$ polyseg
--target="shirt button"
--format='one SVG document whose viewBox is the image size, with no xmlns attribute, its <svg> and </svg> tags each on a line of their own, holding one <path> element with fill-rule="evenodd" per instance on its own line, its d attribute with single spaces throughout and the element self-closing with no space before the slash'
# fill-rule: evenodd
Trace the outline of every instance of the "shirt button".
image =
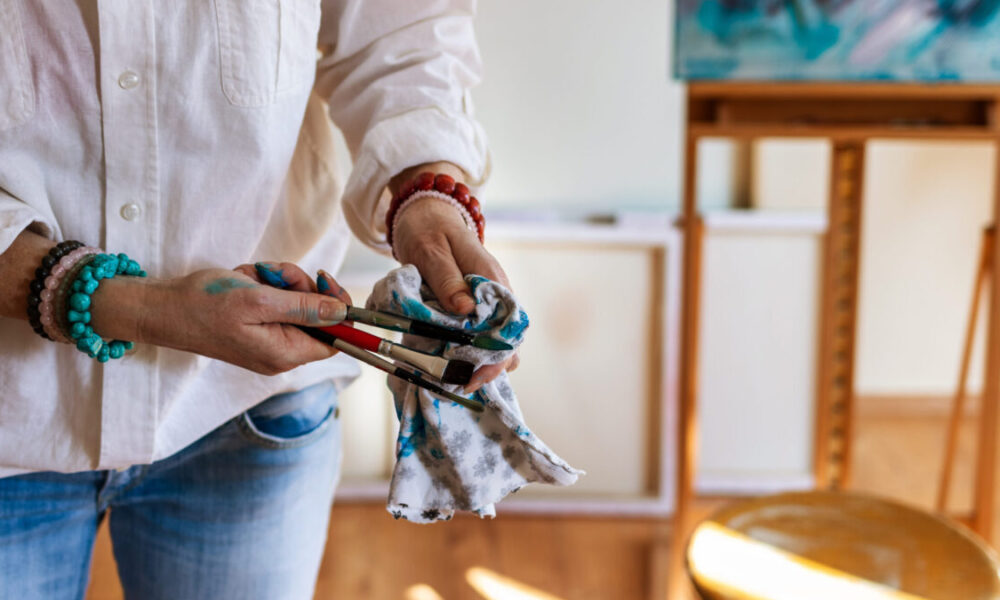
<svg viewBox="0 0 1000 600">
<path fill-rule="evenodd" d="M 141 214 L 141 207 L 134 203 L 127 203 L 121 207 L 120 212 L 122 218 L 128 221 L 132 221 L 138 218 Z"/>
<path fill-rule="evenodd" d="M 139 85 L 140 81 L 139 75 L 132 71 L 130 70 L 124 72 L 119 76 L 118 81 L 121 88 L 128 90 L 132 89 Z"/>
</svg>

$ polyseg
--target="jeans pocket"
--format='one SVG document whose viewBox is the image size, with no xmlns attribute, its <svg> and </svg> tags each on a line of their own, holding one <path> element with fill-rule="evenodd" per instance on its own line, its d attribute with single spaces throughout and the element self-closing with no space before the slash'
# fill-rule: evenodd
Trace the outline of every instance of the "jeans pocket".
<svg viewBox="0 0 1000 600">
<path fill-rule="evenodd" d="M 273 104 L 283 94 L 295 92 L 307 92 L 311 87 L 315 75 L 320 17 L 319 0 L 215 0 L 220 56 L 220 66 L 223 92 L 231 104 L 244 107 L 258 107 Z"/>
<path fill-rule="evenodd" d="M 321 437 L 339 417 L 338 396 L 336 388 L 332 382 L 322 382 L 299 391 L 273 396 L 237 417 L 237 425 L 243 436 L 253 443 L 269 448 L 277 449 L 301 447 Z"/>
<path fill-rule="evenodd" d="M 35 107 L 35 92 L 32 80 L 26 46 L 19 13 L 18 0 L 0 0 L 0 131 L 22 124 L 33 114 Z"/>
</svg>

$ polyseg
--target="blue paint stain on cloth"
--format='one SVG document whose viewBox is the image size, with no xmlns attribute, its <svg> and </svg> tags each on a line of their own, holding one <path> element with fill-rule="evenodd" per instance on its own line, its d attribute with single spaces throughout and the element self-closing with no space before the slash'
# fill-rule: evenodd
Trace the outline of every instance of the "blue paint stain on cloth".
<svg viewBox="0 0 1000 600">
<path fill-rule="evenodd" d="M 484 413 L 476 413 L 391 376 L 387 382 L 393 394 L 400 426 L 396 447 L 396 459 L 386 508 L 394 517 L 424 523 L 450 519 L 456 510 L 470 511 L 483 517 L 495 517 L 495 503 L 531 482 L 564 485 L 574 484 L 582 472 L 573 468 L 546 446 L 526 424 L 508 377 L 505 372 L 474 394 L 485 406 Z M 528 316 L 511 292 L 498 283 L 476 275 L 465 276 L 477 305 L 474 314 L 460 317 L 444 311 L 413 265 L 407 265 L 391 272 L 376 284 L 366 304 L 369 309 L 390 312 L 487 335 L 517 347 L 523 340 L 529 325 Z M 404 335 L 402 344 L 451 359 L 469 360 L 478 366 L 502 362 L 514 351 L 494 351 L 455 345 L 414 335 Z M 464 396 L 460 386 L 445 386 L 450 391 Z"/>
</svg>

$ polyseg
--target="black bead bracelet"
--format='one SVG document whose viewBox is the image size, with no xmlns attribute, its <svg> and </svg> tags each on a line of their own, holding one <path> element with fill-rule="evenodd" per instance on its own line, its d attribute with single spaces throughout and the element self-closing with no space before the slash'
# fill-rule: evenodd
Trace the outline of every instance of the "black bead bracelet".
<svg viewBox="0 0 1000 600">
<path fill-rule="evenodd" d="M 74 240 L 66 240 L 51 248 L 42 260 L 41 265 L 35 271 L 35 278 L 29 283 L 29 294 L 27 300 L 27 312 L 29 323 L 34 331 L 44 339 L 51 340 L 50 336 L 46 333 L 40 319 L 41 317 L 39 306 L 41 302 L 41 294 L 44 289 L 45 280 L 49 275 L 52 268 L 57 265 L 62 257 L 76 249 L 85 246 L 82 242 Z"/>
</svg>

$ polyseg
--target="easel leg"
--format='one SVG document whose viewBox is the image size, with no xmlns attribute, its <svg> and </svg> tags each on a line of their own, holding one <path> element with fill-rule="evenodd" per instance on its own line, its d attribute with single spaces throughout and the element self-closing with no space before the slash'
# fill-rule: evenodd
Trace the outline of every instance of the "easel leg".
<svg viewBox="0 0 1000 600">
<path fill-rule="evenodd" d="M 698 330 L 700 313 L 702 223 L 696 205 L 697 139 L 688 134 L 685 149 L 684 190 L 682 221 L 684 235 L 681 322 L 680 382 L 678 432 L 678 459 L 676 501 L 672 530 L 669 587 L 669 600 L 680 600 L 693 596 L 685 571 L 684 554 L 689 525 L 698 447 L 697 410 Z"/>
<path fill-rule="evenodd" d="M 981 239 L 979 262 L 975 280 L 960 369 L 958 383 L 952 407 L 946 439 L 942 470 L 939 483 L 936 508 L 939 513 L 946 514 L 956 449 L 962 420 L 964 414 L 968 374 L 974 342 L 980 302 L 984 285 L 990 274 L 990 262 L 993 244 L 993 227 L 985 228 Z"/>
<path fill-rule="evenodd" d="M 865 150 L 864 141 L 835 141 L 832 148 L 831 183 L 828 210 L 828 228 L 825 236 L 818 367 L 814 467 L 816 487 L 839 489 L 847 485 L 850 476 L 854 391 L 854 365 L 857 304 Z"/>
<path fill-rule="evenodd" d="M 998 463 L 997 429 L 1000 425 L 1000 361 L 1000 277 L 991 277 L 987 321 L 984 384 L 980 417 L 979 442 L 974 503 L 973 529 L 990 542 L 1000 539 L 994 526 L 996 468 Z M 993 223 L 1000 217 L 1000 180 L 994 179 L 994 200 Z M 993 244 L 992 265 L 1000 265 L 1000 244 Z M 1000 178 L 1000 143 L 995 145 L 997 166 L 994 171 L 995 177 Z"/>
</svg>

